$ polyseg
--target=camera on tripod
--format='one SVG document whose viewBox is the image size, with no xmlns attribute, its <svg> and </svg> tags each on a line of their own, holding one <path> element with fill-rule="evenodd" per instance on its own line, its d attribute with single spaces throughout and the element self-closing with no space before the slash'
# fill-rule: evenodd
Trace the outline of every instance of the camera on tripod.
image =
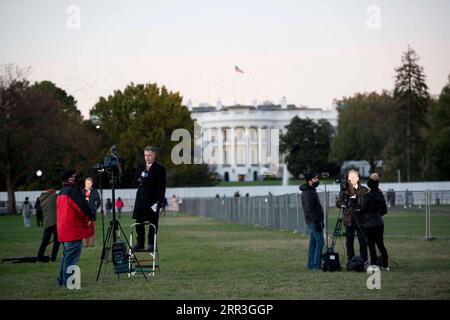
<svg viewBox="0 0 450 320">
<path fill-rule="evenodd" d="M 340 185 L 340 191 L 344 191 L 349 192 L 350 190 L 350 182 L 347 175 L 346 175 L 341 178 L 338 178 L 334 181 Z"/>
<path fill-rule="evenodd" d="M 354 210 L 352 211 L 358 211 L 360 206 L 359 207 L 358 201 L 355 195 L 352 184 L 349 180 L 347 175 L 346 175 L 341 178 L 336 178 L 336 183 L 339 183 L 341 192 L 342 198 L 341 208 L 347 209 L 350 208 Z"/>
<path fill-rule="evenodd" d="M 103 172 L 107 171 L 108 173 L 116 175 L 118 174 L 120 180 L 122 173 L 122 171 L 123 159 L 118 156 L 118 152 L 117 147 L 118 146 L 115 145 L 111 146 L 109 154 L 106 155 L 103 163 L 96 163 L 93 168 L 97 171 L 99 172 Z"/>
</svg>

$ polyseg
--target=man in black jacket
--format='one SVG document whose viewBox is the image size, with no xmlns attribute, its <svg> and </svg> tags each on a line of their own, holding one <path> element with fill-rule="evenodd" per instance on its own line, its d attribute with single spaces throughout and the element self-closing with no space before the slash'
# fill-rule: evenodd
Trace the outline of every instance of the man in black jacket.
<svg viewBox="0 0 450 320">
<path fill-rule="evenodd" d="M 306 183 L 299 187 L 302 192 L 301 199 L 306 225 L 308 226 L 310 238 L 308 253 L 308 261 L 307 266 L 309 270 L 319 269 L 321 268 L 322 252 L 324 244 L 323 228 L 324 226 L 324 216 L 323 209 L 320 203 L 316 189 L 319 185 L 318 174 L 314 173 L 309 173 L 305 175 Z"/>
<path fill-rule="evenodd" d="M 360 249 L 360 255 L 364 262 L 368 261 L 367 244 L 366 236 L 361 224 L 360 213 L 359 209 L 360 209 L 363 197 L 368 192 L 368 188 L 361 185 L 359 181 L 359 173 L 355 170 L 348 170 L 349 190 L 341 190 L 336 201 L 336 207 L 340 209 L 346 199 L 350 199 L 347 202 L 348 206 L 343 209 L 343 219 L 345 227 L 347 257 L 349 262 L 355 255 L 354 246 L 354 240 L 355 232 L 357 233 Z"/>
<path fill-rule="evenodd" d="M 156 229 L 158 228 L 159 210 L 162 207 L 165 196 L 166 186 L 166 171 L 164 167 L 155 161 L 156 151 L 154 147 L 148 146 L 144 149 L 144 154 L 145 164 L 137 169 L 136 176 L 138 187 L 133 214 L 133 218 L 136 219 L 136 223 L 141 223 L 147 221 L 155 225 Z M 133 249 L 136 251 L 143 251 L 145 242 L 145 229 L 144 225 L 139 225 L 136 227 L 137 235 L 137 244 Z M 154 236 L 155 230 L 150 227 L 150 231 L 148 235 L 148 246 L 147 251 L 154 252 Z"/>
<path fill-rule="evenodd" d="M 34 208 L 35 208 L 37 224 L 38 227 L 42 227 L 43 225 L 43 212 L 41 206 L 41 205 L 40 201 L 39 196 L 36 200 Z"/>
</svg>

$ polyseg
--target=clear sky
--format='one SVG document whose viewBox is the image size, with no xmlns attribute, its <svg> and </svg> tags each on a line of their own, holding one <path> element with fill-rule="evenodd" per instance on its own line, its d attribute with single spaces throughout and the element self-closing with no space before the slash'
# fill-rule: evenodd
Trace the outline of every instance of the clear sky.
<svg viewBox="0 0 450 320">
<path fill-rule="evenodd" d="M 122 89 L 129 83 L 155 82 L 181 94 L 185 104 L 190 98 L 194 105 L 205 102 L 215 105 L 218 98 L 226 105 L 233 104 L 236 95 L 237 102 L 243 104 L 268 100 L 279 103 L 284 95 L 289 103 L 329 109 L 333 100 L 352 95 L 357 92 L 391 90 L 394 84 L 394 68 L 400 65 L 402 52 L 411 44 L 421 58 L 420 63 L 424 68 L 431 94 L 438 94 L 447 81 L 450 70 L 450 0 L 298 1 L 252 0 L 204 1 L 138 0 L 122 1 L 42 0 L 38 1 L 0 0 L 0 63 L 13 62 L 23 67 L 32 66 L 31 80 L 51 80 L 76 98 L 79 108 L 86 117 L 100 96 L 112 94 L 114 89 Z M 239 74 L 234 71 L 235 64 L 246 73 Z"/>
</svg>

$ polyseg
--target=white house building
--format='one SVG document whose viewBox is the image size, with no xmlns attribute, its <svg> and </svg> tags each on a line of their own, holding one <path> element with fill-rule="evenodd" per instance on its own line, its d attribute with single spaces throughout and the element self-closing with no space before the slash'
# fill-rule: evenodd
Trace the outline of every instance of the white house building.
<svg viewBox="0 0 450 320">
<path fill-rule="evenodd" d="M 337 113 L 335 105 L 329 110 L 315 108 L 299 107 L 287 104 L 285 98 L 280 105 L 266 104 L 254 106 L 243 105 L 223 106 L 219 104 L 215 107 L 206 105 L 197 107 L 187 106 L 191 111 L 191 117 L 201 128 L 201 140 L 202 148 L 210 147 L 208 152 L 209 160 L 205 162 L 213 166 L 214 171 L 225 181 L 254 181 L 259 179 L 267 173 L 271 159 L 276 155 L 271 138 L 275 137 L 273 129 L 279 130 L 279 134 L 287 131 L 286 127 L 293 117 L 308 118 L 315 120 L 326 119 L 335 127 L 337 126 Z M 282 175 L 284 163 L 280 157 L 280 168 L 277 174 L 278 178 Z"/>
</svg>

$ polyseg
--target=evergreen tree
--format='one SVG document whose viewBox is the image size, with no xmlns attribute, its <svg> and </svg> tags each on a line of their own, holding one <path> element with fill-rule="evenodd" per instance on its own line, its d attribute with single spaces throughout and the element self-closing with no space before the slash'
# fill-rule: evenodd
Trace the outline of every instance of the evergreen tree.
<svg viewBox="0 0 450 320">
<path fill-rule="evenodd" d="M 436 177 L 439 180 L 450 180 L 450 101 L 450 75 L 449 76 L 447 85 L 442 90 L 438 100 L 432 107 L 430 119 L 430 138 L 429 140 L 431 148 L 431 153 L 435 167 L 437 168 Z"/>
<path fill-rule="evenodd" d="M 407 51 L 403 53 L 401 66 L 395 69 L 396 75 L 394 94 L 396 101 L 396 105 L 394 115 L 395 133 L 392 141 L 390 153 L 391 165 L 405 173 L 407 182 L 418 178 L 423 171 L 420 167 L 428 160 L 425 139 L 427 124 L 427 116 L 430 100 L 424 74 L 423 69 L 418 63 L 419 57 L 409 45 Z"/>
</svg>

